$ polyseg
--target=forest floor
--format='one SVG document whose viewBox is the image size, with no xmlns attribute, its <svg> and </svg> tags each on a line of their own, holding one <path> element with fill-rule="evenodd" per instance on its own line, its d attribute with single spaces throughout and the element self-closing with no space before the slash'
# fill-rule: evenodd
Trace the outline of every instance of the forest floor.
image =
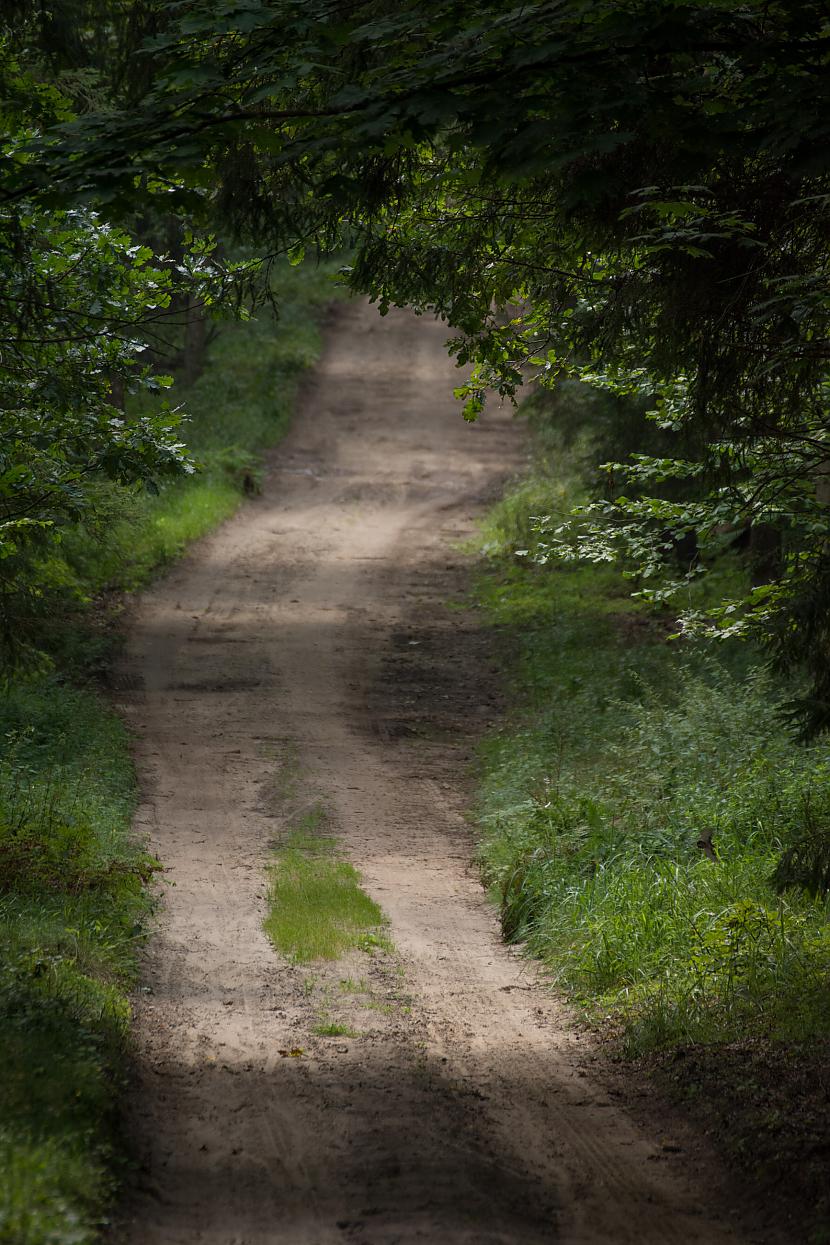
<svg viewBox="0 0 830 1245">
<path fill-rule="evenodd" d="M 148 948 L 135 1019 L 135 1077 L 126 1124 L 136 1152 L 136 1176 L 118 1235 L 132 1245 L 326 1245 L 330 1242 L 625 1243 L 703 1245 L 771 1239 L 735 1209 L 732 1191 L 703 1144 L 647 1091 L 630 1086 L 520 953 L 501 944 L 496 917 L 471 866 L 474 844 L 465 816 L 471 748 L 500 709 L 492 637 L 463 606 L 470 564 L 459 548 L 524 455 L 521 432 L 506 413 L 466 426 L 451 395 L 457 375 L 444 350 L 445 326 L 352 302 L 335 310 L 321 364 L 305 387 L 292 431 L 271 458 L 263 492 L 185 558 L 134 607 L 116 699 L 133 732 L 143 798 L 137 825 L 166 866 L 158 926 Z M 304 964 L 278 955 L 265 935 L 268 861 L 275 845 L 321 825 L 386 914 L 389 926 L 339 961 Z"/>
</svg>

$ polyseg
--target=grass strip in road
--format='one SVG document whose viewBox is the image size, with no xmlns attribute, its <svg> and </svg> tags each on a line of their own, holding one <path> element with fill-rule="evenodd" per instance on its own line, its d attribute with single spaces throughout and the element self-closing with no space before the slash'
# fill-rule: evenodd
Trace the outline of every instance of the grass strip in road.
<svg viewBox="0 0 830 1245">
<path fill-rule="evenodd" d="M 320 353 L 319 310 L 333 295 L 326 270 L 287 271 L 281 320 L 224 326 L 211 349 L 203 377 L 182 395 L 191 414 L 185 437 L 204 470 L 193 480 L 163 488 L 158 497 L 102 484 L 95 521 L 67 531 L 42 567 L 42 618 L 32 620 L 38 643 L 52 661 L 48 674 L 7 682 L 0 695 L 0 1245 L 92 1245 L 105 1222 L 121 1165 L 117 1112 L 125 1070 L 130 1020 L 128 992 L 137 979 L 137 949 L 145 935 L 151 904 L 147 883 L 158 865 L 129 835 L 137 790 L 126 731 L 98 692 L 96 678 L 109 663 L 118 632 L 102 623 L 101 600 L 136 587 L 236 509 L 259 469 L 259 453 L 286 431 L 301 375 Z"/>
<path fill-rule="evenodd" d="M 352 949 L 370 950 L 388 944 L 383 934 L 385 919 L 381 908 L 361 888 L 359 875 L 352 865 L 336 856 L 334 840 L 317 838 L 306 830 L 293 834 L 275 852 L 269 871 L 268 897 L 270 909 L 263 925 L 276 950 L 298 964 L 320 959 L 336 960 Z"/>
<path fill-rule="evenodd" d="M 321 1021 L 313 1027 L 313 1032 L 318 1036 L 355 1038 L 360 1036 L 360 1032 L 347 1024 L 335 1021 Z"/>
</svg>

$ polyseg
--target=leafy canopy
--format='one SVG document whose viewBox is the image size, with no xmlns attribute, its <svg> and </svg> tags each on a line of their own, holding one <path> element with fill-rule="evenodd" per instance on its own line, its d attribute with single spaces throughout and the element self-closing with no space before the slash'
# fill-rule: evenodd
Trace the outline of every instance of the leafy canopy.
<svg viewBox="0 0 830 1245">
<path fill-rule="evenodd" d="M 192 240 L 178 260 L 158 254 L 88 206 L 36 195 L 9 195 L 0 204 L 0 268 L 4 277 L 0 305 L 0 655 L 14 663 L 32 656 L 33 640 L 30 623 L 47 586 L 50 553 L 66 525 L 84 518 L 94 505 L 101 481 L 155 488 L 158 481 L 194 470 L 177 435 L 182 413 L 170 408 L 163 394 L 173 381 L 159 370 L 148 349 L 158 325 L 176 313 L 184 298 L 207 308 L 225 299 L 235 268 L 218 262 L 213 242 Z M 68 123 L 76 112 L 72 99 L 43 77 L 31 48 L 27 65 L 7 38 L 0 40 L 0 83 L 2 87 L 0 161 L 7 168 L 30 169 L 35 149 L 51 126 Z M 139 409 L 124 398 L 140 390 L 157 396 Z"/>
<path fill-rule="evenodd" d="M 606 493 L 574 531 L 552 521 L 541 552 L 634 558 L 650 594 L 662 600 L 684 584 L 669 565 L 678 540 L 693 531 L 705 553 L 736 525 L 770 526 L 780 538 L 780 575 L 707 617 L 687 618 L 685 626 L 726 635 L 752 625 L 773 643 L 782 661 L 806 658 L 814 677 L 813 722 L 830 721 L 826 412 L 828 187 L 827 18 L 823 4 L 744 0 L 538 0 L 534 3 L 336 3 L 320 0 L 183 0 L 135 6 L 144 40 L 120 87 L 119 107 L 60 118 L 4 170 L 8 201 L 88 198 L 122 211 L 148 185 L 167 187 L 170 203 L 227 222 L 273 251 L 329 246 L 346 236 L 356 247 L 350 282 L 380 301 L 437 310 L 456 331 L 453 349 L 475 369 L 464 392 L 470 417 L 480 412 L 488 388 L 510 396 L 529 372 L 546 385 L 572 374 L 642 403 L 662 432 L 664 452 L 609 466 Z"/>
</svg>

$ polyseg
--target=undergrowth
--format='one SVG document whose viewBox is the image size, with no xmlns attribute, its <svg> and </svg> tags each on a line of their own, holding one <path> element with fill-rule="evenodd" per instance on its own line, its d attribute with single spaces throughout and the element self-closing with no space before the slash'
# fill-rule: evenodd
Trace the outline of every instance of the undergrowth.
<svg viewBox="0 0 830 1245">
<path fill-rule="evenodd" d="M 54 681 L 10 689 L 0 701 L 0 730 L 5 744 L 0 771 L 0 1047 L 3 1063 L 0 1079 L 0 1240 L 6 1245 L 60 1245 L 91 1240 L 112 1188 L 114 1108 L 129 1017 L 126 989 L 135 981 L 135 950 L 149 906 L 145 884 L 157 864 L 128 837 L 135 787 L 124 728 L 91 694 L 72 690 Z"/>
<path fill-rule="evenodd" d="M 477 593 L 488 618 L 503 635 L 516 711 L 482 746 L 479 809 L 481 868 L 501 910 L 504 935 L 543 960 L 552 977 L 634 1056 L 755 1040 L 790 1049 L 826 1039 L 830 1031 L 830 904 L 819 894 L 774 885 L 782 852 L 801 850 L 830 819 L 830 744 L 797 745 L 783 723 L 781 708 L 793 691 L 776 683 L 749 647 L 723 647 L 714 652 L 667 640 L 671 622 L 646 613 L 629 597 L 632 585 L 609 567 L 536 565 L 519 551 L 533 546 L 532 514 L 563 510 L 579 499 L 585 479 L 581 441 L 564 436 L 554 421 L 543 429 L 532 476 L 515 487 L 488 517 L 482 536 L 484 560 Z M 720 577 L 741 574 L 738 564 L 724 562 Z"/>
<path fill-rule="evenodd" d="M 515 710 L 482 745 L 477 815 L 483 875 L 499 905 L 505 938 L 523 945 L 620 1050 L 690 1110 L 771 1217 L 793 1238 L 820 1245 L 830 1241 L 828 1052 L 830 1048 L 830 905 L 823 886 L 830 807 L 830 741 L 799 745 L 790 736 L 781 710 L 794 691 L 774 680 L 750 646 L 720 646 L 713 651 L 667 640 L 672 620 L 645 613 L 630 597 L 632 584 L 607 566 L 539 565 L 533 559 L 534 515 L 563 512 L 581 499 L 596 423 L 572 387 L 564 394 L 564 422 L 544 406 L 536 413 L 534 470 L 490 514 L 480 540 L 484 555 L 478 599 L 502 639 Z M 737 557 L 723 559 L 708 578 L 716 593 L 746 571 Z"/>
<path fill-rule="evenodd" d="M 184 395 L 190 416 L 185 439 L 204 469 L 191 480 L 165 488 L 157 496 L 101 485 L 96 517 L 84 526 L 64 530 L 57 552 L 40 568 L 41 616 L 32 620 L 48 671 L 5 682 L 0 700 L 0 1245 L 84 1245 L 98 1238 L 122 1162 L 116 1120 L 130 1019 L 127 991 L 136 981 L 136 953 L 152 905 L 146 884 L 159 865 L 129 835 L 136 788 L 126 731 L 100 700 L 89 677 L 108 664 L 113 642 L 110 629 L 98 627 L 101 599 L 139 586 L 194 539 L 221 522 L 258 483 L 259 453 L 285 432 L 301 374 L 318 357 L 318 309 L 332 298 L 329 267 L 284 273 L 279 325 L 266 316 L 253 323 L 223 326 L 209 354 L 205 373 Z"/>
</svg>

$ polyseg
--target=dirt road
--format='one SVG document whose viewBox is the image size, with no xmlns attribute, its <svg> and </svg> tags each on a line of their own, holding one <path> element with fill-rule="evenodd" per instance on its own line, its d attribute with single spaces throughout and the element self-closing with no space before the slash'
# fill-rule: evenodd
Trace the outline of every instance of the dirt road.
<svg viewBox="0 0 830 1245">
<path fill-rule="evenodd" d="M 328 345 L 292 433 L 277 453 L 264 491 L 142 599 L 131 628 L 120 699 L 134 732 L 144 797 L 138 823 L 168 867 L 160 927 L 147 954 L 145 991 L 137 1005 L 137 1081 L 130 1114 L 141 1166 L 122 1237 L 132 1245 L 307 1245 L 430 1242 L 715 1244 L 736 1239 L 724 1222 L 708 1216 L 683 1174 L 683 1159 L 635 1127 L 591 1071 L 590 1049 L 524 960 L 500 945 L 494 916 L 469 865 L 473 842 L 462 816 L 469 739 L 493 711 L 487 642 L 468 615 L 445 606 L 464 580 L 459 543 L 523 450 L 508 415 L 466 426 L 450 394 L 457 377 L 443 350 L 444 328 L 422 319 L 352 303 L 337 312 Z M 280 961 L 261 931 L 268 846 L 317 806 L 390 919 L 395 950 L 357 951 L 338 965 L 297 966 Z"/>
</svg>

